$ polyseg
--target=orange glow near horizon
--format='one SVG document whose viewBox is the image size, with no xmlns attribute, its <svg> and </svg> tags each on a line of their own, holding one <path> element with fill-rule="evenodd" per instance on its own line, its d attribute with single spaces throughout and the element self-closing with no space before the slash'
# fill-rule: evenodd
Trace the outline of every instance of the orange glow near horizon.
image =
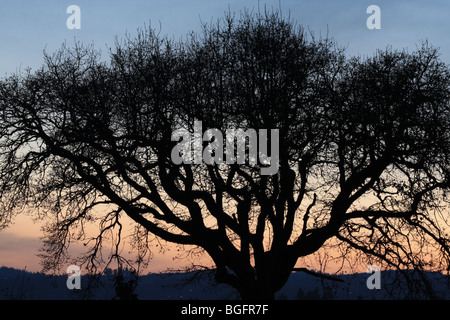
<svg viewBox="0 0 450 320">
<path fill-rule="evenodd" d="M 22 269 L 32 272 L 42 272 L 41 258 L 37 256 L 42 245 L 42 241 L 43 231 L 41 230 L 42 224 L 33 222 L 32 218 L 26 215 L 18 215 L 10 226 L 0 232 L 0 266 Z M 176 245 L 168 244 L 164 249 L 164 253 L 159 252 L 158 248 L 152 251 L 152 258 L 144 273 L 150 272 L 157 273 L 173 270 L 181 270 L 192 265 L 192 261 L 183 260 L 178 257 L 180 252 Z M 75 243 L 70 246 L 69 250 L 75 259 L 78 254 L 82 254 L 87 248 L 80 243 Z M 196 262 L 196 264 L 212 265 L 209 258 L 204 258 L 203 261 Z M 127 243 L 124 243 L 123 253 L 127 253 L 130 249 Z M 65 273 L 67 266 L 61 266 L 61 273 Z M 133 258 L 132 254 L 128 255 L 124 254 L 127 258 Z"/>
<path fill-rule="evenodd" d="M 37 256 L 42 245 L 42 239 L 43 233 L 41 229 L 42 224 L 34 222 L 30 216 L 24 215 L 19 215 L 14 219 L 13 224 L 0 232 L 0 266 L 22 269 L 32 272 L 42 272 L 41 258 Z M 204 266 L 213 267 L 213 263 L 209 256 L 205 254 L 195 260 L 184 258 L 183 249 L 176 245 L 166 242 L 164 248 L 164 252 L 160 252 L 159 248 L 152 249 L 152 257 L 147 268 L 141 273 L 161 273 L 173 270 L 183 270 L 195 264 Z M 318 271 L 327 273 L 344 272 L 366 272 L 365 268 L 357 270 L 351 269 L 346 267 L 342 268 L 340 262 L 328 258 L 332 256 L 332 252 L 318 252 L 317 255 L 312 255 L 298 260 L 297 267 L 304 267 Z M 74 258 L 82 253 L 87 249 L 80 243 L 73 243 L 69 249 Z M 127 254 L 130 250 L 128 243 L 125 243 L 122 252 L 127 258 L 133 258 L 133 254 Z M 68 266 L 61 266 L 60 274 L 64 274 Z"/>
<path fill-rule="evenodd" d="M 22 214 L 16 217 L 11 225 L 0 232 L 0 266 L 10 267 L 18 269 L 25 269 L 31 272 L 42 272 L 41 258 L 37 256 L 43 243 L 41 239 L 44 234 L 41 229 L 43 222 L 35 222 L 29 215 Z M 141 274 L 154 273 L 162 273 L 170 271 L 183 270 L 187 269 L 193 265 L 211 267 L 215 266 L 208 254 L 196 255 L 189 259 L 180 246 L 162 241 L 158 246 L 151 247 L 152 257 L 147 268 L 141 270 Z M 314 254 L 299 259 L 296 266 L 324 273 L 334 274 L 341 273 L 367 272 L 367 268 L 371 263 L 358 263 L 351 265 L 355 260 L 351 253 L 345 253 L 345 259 L 337 259 L 342 255 L 337 248 L 325 246 Z M 131 260 L 135 257 L 129 244 L 129 239 L 125 233 L 122 238 L 124 243 L 121 247 L 121 254 Z M 74 259 L 90 248 L 80 243 L 73 243 L 68 250 Z M 69 264 L 60 266 L 60 273 L 64 275 Z M 130 220 L 121 222 L 125 226 L 130 226 Z M 162 244 L 164 251 L 160 251 Z M 98 230 L 92 228 L 91 232 Z M 110 246 L 106 245 L 107 251 Z"/>
</svg>

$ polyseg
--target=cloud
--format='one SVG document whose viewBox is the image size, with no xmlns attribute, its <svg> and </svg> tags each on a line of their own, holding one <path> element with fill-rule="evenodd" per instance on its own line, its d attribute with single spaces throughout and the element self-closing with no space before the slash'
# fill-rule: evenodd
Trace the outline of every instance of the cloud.
<svg viewBox="0 0 450 320">
<path fill-rule="evenodd" d="M 15 234 L 8 232 L 0 232 L 0 251 L 3 252 L 15 252 L 13 253 L 35 250 L 40 247 L 40 240 L 36 238 L 30 237 L 26 237 Z"/>
<path fill-rule="evenodd" d="M 0 265 L 5 266 L 19 268 L 26 268 L 30 271 L 40 271 L 40 259 L 36 256 L 41 245 L 39 238 L 25 237 L 9 232 L 0 232 Z"/>
</svg>

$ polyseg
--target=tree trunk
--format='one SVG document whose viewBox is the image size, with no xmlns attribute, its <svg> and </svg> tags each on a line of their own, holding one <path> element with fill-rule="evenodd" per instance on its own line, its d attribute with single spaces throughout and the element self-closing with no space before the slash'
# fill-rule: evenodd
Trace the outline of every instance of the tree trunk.
<svg viewBox="0 0 450 320">
<path fill-rule="evenodd" d="M 272 252 L 266 252 L 256 260 L 257 267 L 253 268 L 250 264 L 242 263 L 237 263 L 235 259 L 232 267 L 229 263 L 227 267 L 218 267 L 215 276 L 216 282 L 227 284 L 235 288 L 239 293 L 242 300 L 275 300 L 275 293 L 281 289 L 287 281 L 296 263 L 296 259 L 294 255 L 286 250 L 276 253 Z"/>
<path fill-rule="evenodd" d="M 275 300 L 275 293 L 279 291 L 286 283 L 295 265 L 296 261 L 296 257 L 285 250 L 276 253 L 272 252 L 266 252 L 260 261 L 258 259 L 258 267 L 256 273 L 256 278 L 246 285 L 244 281 L 238 281 L 242 285 L 238 290 L 243 300 Z"/>
</svg>

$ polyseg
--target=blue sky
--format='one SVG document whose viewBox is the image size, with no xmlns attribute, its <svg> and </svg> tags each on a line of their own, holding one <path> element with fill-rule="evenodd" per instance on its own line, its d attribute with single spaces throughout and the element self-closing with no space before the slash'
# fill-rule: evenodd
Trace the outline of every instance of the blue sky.
<svg viewBox="0 0 450 320">
<path fill-rule="evenodd" d="M 133 35 L 138 28 L 150 23 L 157 28 L 161 24 L 163 33 L 178 38 L 193 30 L 199 30 L 201 20 L 207 22 L 223 16 L 224 12 L 229 10 L 238 12 L 244 8 L 255 9 L 267 7 L 281 8 L 284 14 L 290 14 L 293 20 L 313 31 L 316 35 L 329 33 L 341 46 L 348 46 L 347 52 L 351 55 L 371 55 L 378 48 L 383 49 L 390 45 L 394 48 L 414 50 L 417 44 L 426 39 L 435 46 L 440 47 L 443 60 L 450 64 L 450 1 L 446 0 L 368 0 L 317 0 L 313 1 L 301 0 L 277 0 L 273 1 L 255 0 L 170 0 L 166 1 L 144 0 L 47 0 L 43 1 L 29 0 L 0 0 L 0 76 L 30 67 L 34 69 L 41 65 L 44 48 L 51 53 L 58 49 L 65 40 L 70 44 L 76 39 L 85 43 L 94 44 L 97 49 L 101 49 L 106 58 L 107 47 L 114 45 L 114 36 L 123 37 L 126 31 Z M 66 26 L 66 20 L 70 15 L 66 13 L 67 6 L 76 4 L 81 8 L 81 30 L 69 30 Z M 369 16 L 366 12 L 367 7 L 374 4 L 381 8 L 381 30 L 369 30 L 366 26 L 366 21 Z"/>
</svg>

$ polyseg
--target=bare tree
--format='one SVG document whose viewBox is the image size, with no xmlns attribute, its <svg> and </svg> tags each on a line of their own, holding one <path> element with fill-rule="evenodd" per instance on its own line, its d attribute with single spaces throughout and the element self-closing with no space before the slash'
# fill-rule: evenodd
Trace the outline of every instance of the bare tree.
<svg viewBox="0 0 450 320">
<path fill-rule="evenodd" d="M 270 299 L 284 285 L 299 259 L 315 252 L 331 241 L 399 269 L 407 268 L 449 270 L 448 208 L 450 180 L 449 69 L 438 57 L 438 51 L 425 44 L 414 52 L 380 51 L 371 58 L 350 58 L 329 39 L 316 39 L 276 12 L 236 17 L 230 14 L 215 25 L 205 25 L 202 34 L 192 34 L 187 40 L 178 42 L 161 37 L 152 29 L 143 30 L 135 37 L 118 42 L 106 63 L 92 47 L 64 47 L 53 55 L 45 55 L 45 64 L 40 70 L 3 79 L 0 84 L 1 132 L 0 221 L 4 226 L 20 211 L 31 207 L 38 214 L 53 216 L 53 223 L 46 228 L 45 267 L 57 266 L 72 240 L 85 241 L 91 248 L 84 261 L 93 271 L 98 266 L 103 240 L 109 232 L 116 232 L 115 250 L 110 258 L 119 258 L 123 215 L 137 223 L 135 243 L 142 258 L 148 250 L 150 235 L 169 242 L 200 248 L 214 260 L 217 281 L 234 286 L 244 299 Z M 262 174 L 260 170 L 268 165 L 262 161 L 255 163 L 248 156 L 245 163 L 173 163 L 172 152 L 178 141 L 172 141 L 172 133 L 181 127 L 193 133 L 195 120 L 202 121 L 202 133 L 209 129 L 279 129 L 279 145 L 268 147 L 268 153 L 280 152 L 276 174 Z M 83 225 L 96 220 L 101 228 L 98 236 L 87 241 Z M 202 141 L 205 151 L 212 141 Z"/>
</svg>

